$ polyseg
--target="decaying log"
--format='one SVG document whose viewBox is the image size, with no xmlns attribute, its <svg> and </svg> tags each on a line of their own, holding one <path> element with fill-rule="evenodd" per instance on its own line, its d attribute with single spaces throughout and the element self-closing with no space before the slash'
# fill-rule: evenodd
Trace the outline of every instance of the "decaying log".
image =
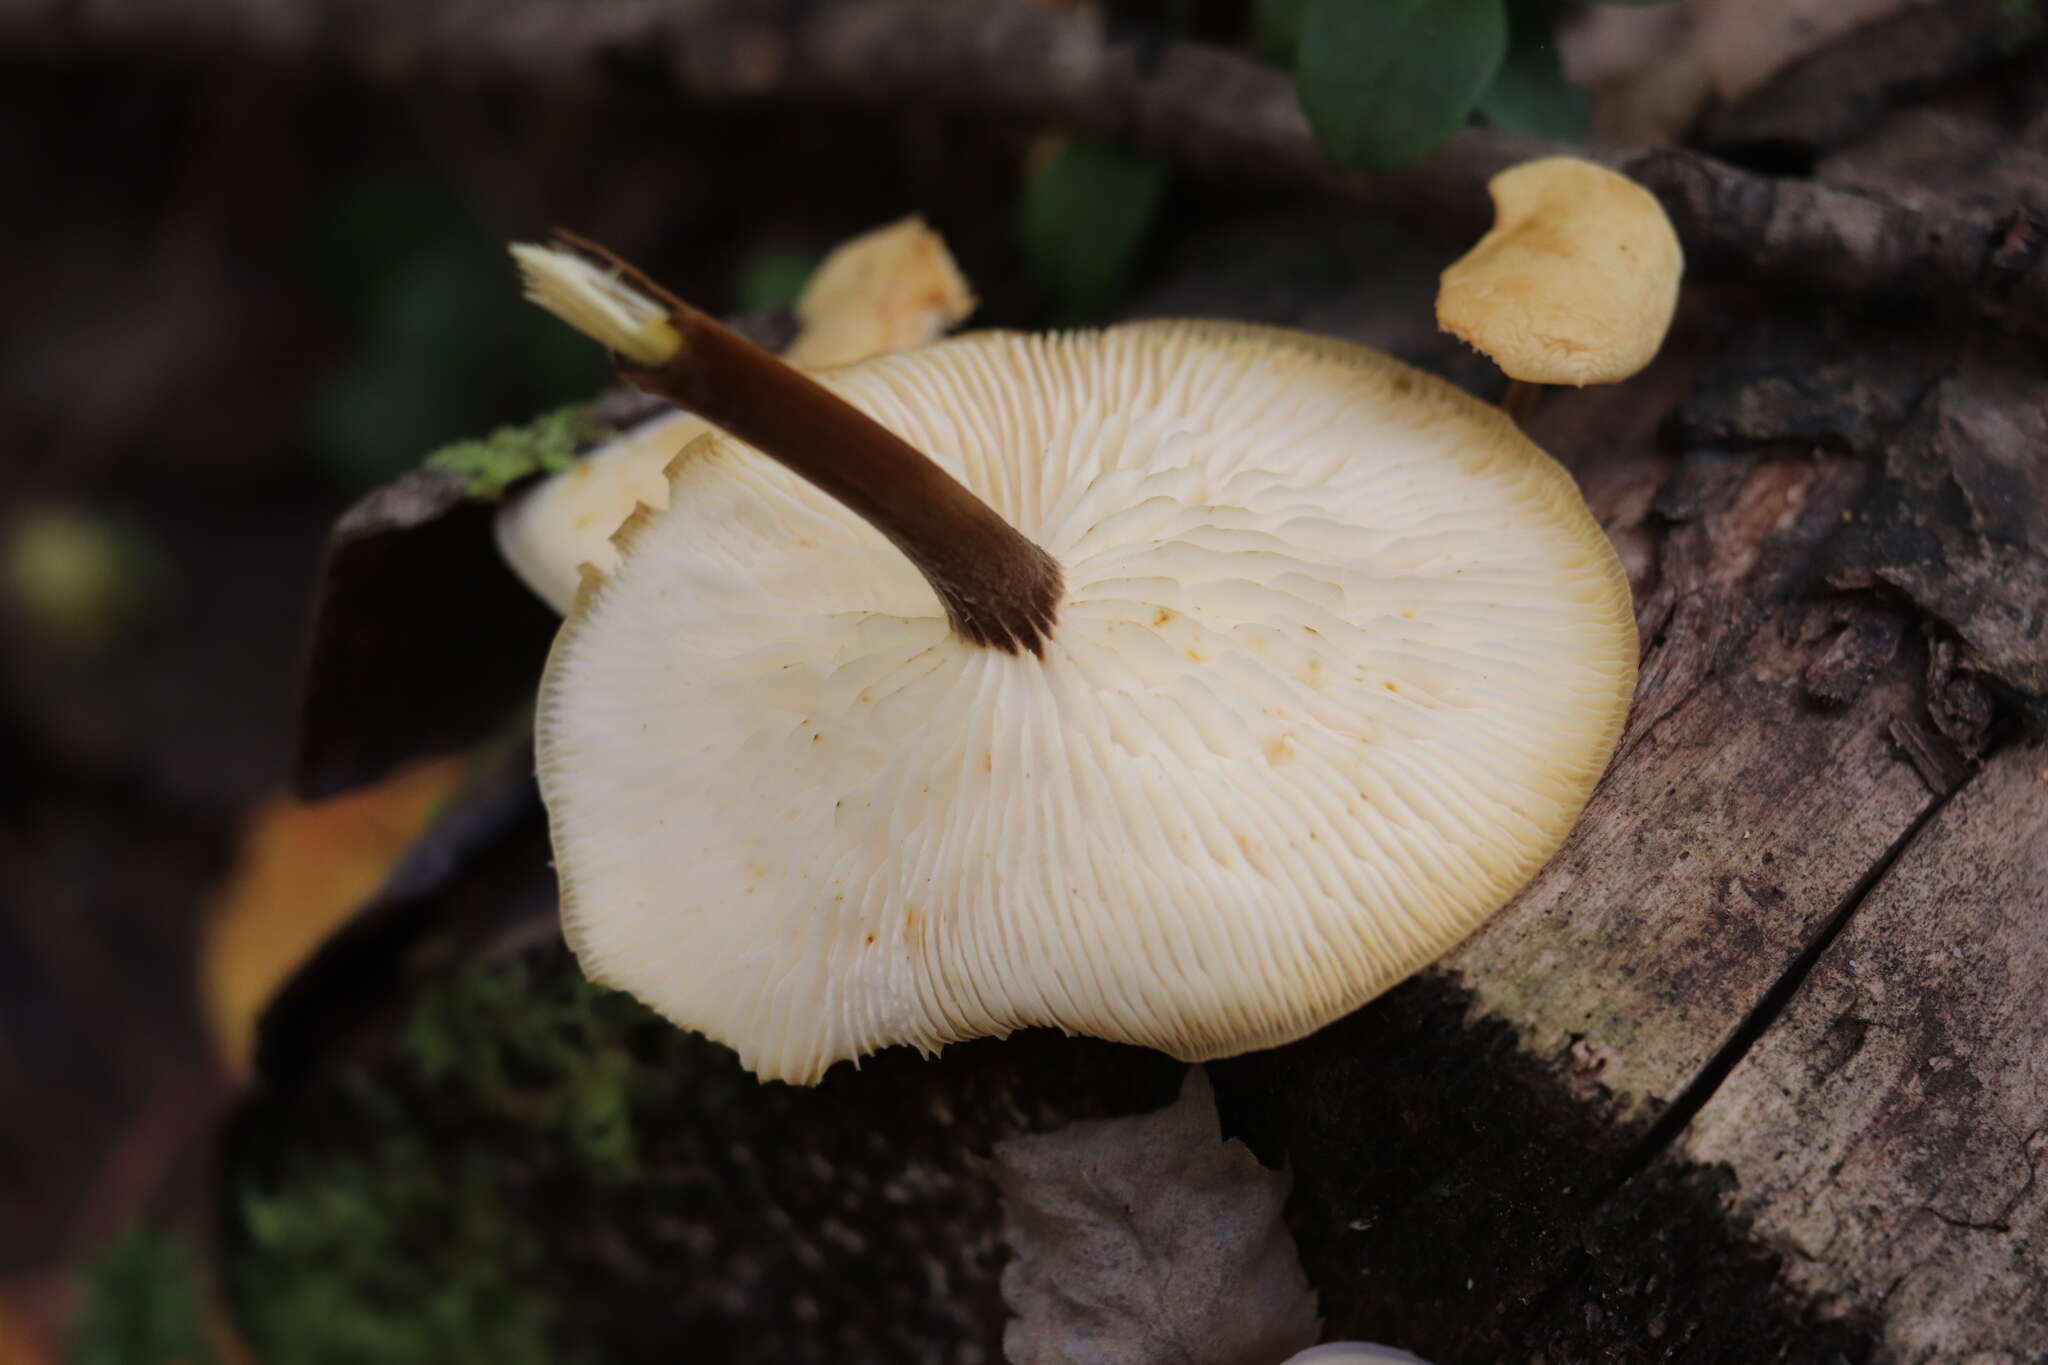
<svg viewBox="0 0 2048 1365">
<path fill-rule="evenodd" d="M 2036 949 L 2048 887 L 2035 776 L 2048 759 L 2013 740 L 2024 670 L 2003 674 L 1939 612 L 1946 598 L 1839 571 L 1901 505 L 1897 485 L 2003 465 L 2000 383 L 1957 390 L 1953 372 L 1845 322 L 1777 345 L 1767 374 L 1741 299 L 1696 294 L 1666 357 L 1632 385 L 1550 394 L 1531 429 L 1574 470 L 1630 570 L 1646 650 L 1635 713 L 1615 764 L 1559 858 L 1448 963 L 1309 1039 L 1212 1068 L 1225 1128 L 1296 1176 L 1289 1217 L 1332 1334 L 1398 1342 L 1438 1362 L 1941 1361 L 1961 1341 L 1986 1360 L 2023 1361 L 2048 1332 L 2031 1127 L 2048 1039 Z M 420 1169 L 460 1171 L 448 1189 L 538 1232 L 487 1256 L 476 1312 L 504 1294 L 547 1307 L 535 1330 L 608 1360 L 670 1359 L 683 1342 L 708 1359 L 990 1361 L 999 1358 L 1001 1248 L 993 1192 L 976 1159 L 1004 1135 L 1163 1103 L 1179 1070 L 1153 1054 L 1035 1033 L 836 1069 L 816 1091 L 756 1085 L 722 1049 L 666 1027 L 619 998 L 586 999 L 547 919 L 516 925 L 512 962 L 458 969 L 474 951 L 416 932 L 373 987 L 356 971 L 293 993 L 271 1023 L 271 1084 L 242 1113 L 229 1165 L 230 1281 L 258 1338 L 293 1292 L 350 1294 L 291 1217 L 358 1185 L 410 1191 L 378 1235 L 427 1266 L 483 1254 L 449 1232 L 478 1208 L 418 1193 Z M 1206 310 L 1294 322 L 1311 294 L 1318 323 L 1417 356 L 1442 357 L 1426 317 L 1371 281 L 1345 297 L 1260 288 L 1234 302 L 1211 275 Z M 442 885 L 378 911 L 383 925 L 450 907 L 473 928 L 480 905 L 545 902 L 549 875 L 530 820 L 479 860 L 479 886 Z M 1981 499 L 1921 499 L 1963 552 L 2034 553 L 2033 531 Z M 1953 955 L 1959 920 L 2005 948 L 2000 974 Z M 379 1019 L 336 1023 L 333 993 L 395 1002 Z M 1868 988 L 1880 963 L 1887 993 L 1843 1007 L 1841 979 Z M 487 1083 L 446 1069 L 445 1057 L 484 1057 Z M 1990 1050 L 1946 1066 L 1967 1036 Z M 594 1133 L 562 1113 L 608 1114 Z"/>
<path fill-rule="evenodd" d="M 1692 290 L 1667 355 L 1628 385 L 1548 394 L 1529 426 L 1575 474 L 1630 572 L 1645 652 L 1635 711 L 1612 768 L 1554 863 L 1449 961 L 1307 1040 L 1212 1068 L 1224 1129 L 1295 1174 L 1289 1218 L 1332 1334 L 1396 1342 L 1439 1362 L 2030 1362 L 2048 1339 L 2048 1196 L 2037 1177 L 2048 1119 L 2048 751 L 2039 746 L 2048 680 L 2048 359 L 2006 337 L 1879 323 L 1764 296 Z M 269 1084 L 243 1109 L 229 1161 L 230 1282 L 257 1343 L 295 1296 L 417 1326 L 427 1309 L 407 1288 L 463 1265 L 450 1297 L 483 1328 L 514 1304 L 553 1345 L 606 1359 L 991 1361 L 1000 1357 L 999 1221 L 979 1156 L 1004 1135 L 1163 1103 L 1179 1070 L 1152 1054 L 1037 1033 L 835 1069 L 815 1091 L 757 1085 L 720 1049 L 580 985 L 545 913 L 550 877 L 531 808 L 460 876 L 386 898 L 373 927 L 403 947 L 346 961 L 286 996 L 269 1025 Z M 1274 281 L 1355 247 L 1355 220 L 1261 226 L 1258 281 L 1235 287 L 1211 254 L 1147 305 L 1332 330 L 1483 383 L 1428 323 L 1429 246 L 1379 279 Z M 1826 262 L 1824 286 L 1856 292 L 1902 260 L 1892 228 L 1950 221 L 1806 181 L 1762 181 L 1673 152 L 1628 163 L 1695 207 L 1688 224 L 1762 223 L 1780 272 Z M 1003 72 L 962 48 L 988 87 L 966 103 L 1172 143 L 1158 106 L 1094 98 L 1125 52 L 1067 51 L 1057 33 Z M 748 66 L 742 43 L 704 89 L 850 98 L 918 71 L 808 65 L 772 43 Z M 1189 123 L 1188 140 L 1225 159 L 1274 144 L 1258 89 L 1232 87 L 1237 131 Z M 491 961 L 461 967 L 491 906 L 515 915 Z M 882 4 L 868 14 L 945 27 L 955 7 Z M 322 1247 L 368 1244 L 391 1263 L 337 1272 Z M 367 1223 L 333 1201 L 358 1188 L 393 1195 Z M 820 9 L 773 6 L 763 32 L 797 33 Z M 1081 88 L 1022 84 L 1066 52 Z M 2040 241 L 2020 231 L 2009 260 L 2039 281 Z M 649 29 L 622 8 L 617 42 L 644 55 Z M 1876 143 L 1830 126 L 1845 166 Z M 532 39 L 513 24 L 490 39 L 509 54 Z M 1273 250 L 1321 234 L 1339 249 Z M 341 1015 L 338 999 L 388 1005 Z"/>
<path fill-rule="evenodd" d="M 1744 1059 L 1682 1136 L 1677 1149 L 1691 1159 L 1727 1164 L 1738 1181 L 1729 1199 L 1761 1236 L 1784 1250 L 1789 1279 L 1835 1303 L 1882 1303 L 1886 1357 L 1904 1361 L 2027 1361 L 2048 1350 L 2048 1178 L 2048 869 L 2048 750 L 2015 747 L 1999 754 L 1921 829 L 1802 986 L 1780 1022 Z"/>
</svg>

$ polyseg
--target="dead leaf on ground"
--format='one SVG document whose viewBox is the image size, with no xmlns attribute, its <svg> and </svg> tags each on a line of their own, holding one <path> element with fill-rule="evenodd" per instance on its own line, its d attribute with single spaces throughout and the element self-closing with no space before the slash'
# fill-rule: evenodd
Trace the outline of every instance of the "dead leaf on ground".
<svg viewBox="0 0 2048 1365">
<path fill-rule="evenodd" d="M 0 1302 L 0 1361 L 7 1365 L 52 1365 L 56 1358 L 54 1351 L 45 1351 L 40 1336 L 32 1333 L 27 1323 L 21 1320 L 4 1302 Z"/>
<path fill-rule="evenodd" d="M 1238 1140 L 1224 1141 L 1206 1072 L 1193 1068 L 1176 1103 L 1151 1115 L 1076 1122 L 1053 1132 L 998 1142 L 992 1167 L 1003 1197 L 1004 1236 L 1014 1255 L 1000 1280 L 1004 1300 L 1015 1315 L 1005 1334 L 1005 1355 L 1013 1365 L 1274 1365 L 1314 1342 L 1320 1330 L 1315 1299 L 1282 1216 L 1291 1177 L 1265 1169 Z"/>
<path fill-rule="evenodd" d="M 369 787 L 324 801 L 304 802 L 282 794 L 267 801 L 248 822 L 238 860 L 211 916 L 200 958 L 202 1003 L 225 1065 L 236 1076 L 246 1075 L 253 1047 L 256 1020 L 279 986 L 328 938 L 370 900 L 469 769 L 467 759 L 455 758 L 418 764 Z"/>
</svg>

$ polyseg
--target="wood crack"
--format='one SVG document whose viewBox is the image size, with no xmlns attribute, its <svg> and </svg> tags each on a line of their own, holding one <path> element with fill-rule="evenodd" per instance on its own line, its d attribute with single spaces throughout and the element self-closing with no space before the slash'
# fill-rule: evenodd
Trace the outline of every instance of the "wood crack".
<svg viewBox="0 0 2048 1365">
<path fill-rule="evenodd" d="M 1864 902 L 1933 820 L 1970 784 L 1980 767 L 1947 791 L 1935 796 L 1860 878 L 1813 937 L 1759 999 L 1730 1036 L 1619 1161 L 1609 1184 L 1610 1193 L 1628 1185 L 1674 1144 L 1743 1059 L 1779 1019 Z"/>
</svg>

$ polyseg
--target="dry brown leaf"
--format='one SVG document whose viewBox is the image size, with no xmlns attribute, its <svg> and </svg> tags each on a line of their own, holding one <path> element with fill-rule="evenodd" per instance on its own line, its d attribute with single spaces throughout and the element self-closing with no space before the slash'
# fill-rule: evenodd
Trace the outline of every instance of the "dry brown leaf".
<svg viewBox="0 0 2048 1365">
<path fill-rule="evenodd" d="M 1264 1168 L 1240 1141 L 1224 1142 L 1206 1071 L 1192 1068 L 1177 1103 L 1145 1116 L 1077 1122 L 1057 1131 L 998 1142 L 993 1167 L 1003 1197 L 1005 1238 L 1014 1254 L 1001 1279 L 1003 1298 L 1015 1316 L 1005 1334 L 1005 1355 L 1012 1365 L 1274 1365 L 1317 1340 L 1317 1303 L 1281 1215 L 1292 1178 Z"/>
<path fill-rule="evenodd" d="M 277 988 L 373 894 L 467 771 L 467 759 L 456 758 L 420 763 L 374 785 L 311 804 L 281 795 L 269 799 L 248 822 L 237 861 L 210 917 L 199 963 L 201 999 L 225 1066 L 237 1077 L 247 1074 L 257 1019 Z"/>
</svg>

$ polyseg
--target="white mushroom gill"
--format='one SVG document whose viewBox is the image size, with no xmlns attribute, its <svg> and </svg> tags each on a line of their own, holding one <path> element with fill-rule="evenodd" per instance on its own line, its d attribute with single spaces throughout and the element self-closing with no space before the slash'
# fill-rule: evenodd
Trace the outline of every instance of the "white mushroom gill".
<svg viewBox="0 0 2048 1365">
<path fill-rule="evenodd" d="M 1218 324 L 1154 323 L 1061 337 L 979 334 L 837 372 L 823 382 L 946 468 L 1064 566 L 1067 593 L 1042 658 L 975 647 L 956 638 L 924 578 L 879 533 L 787 470 L 725 436 L 702 439 L 673 465 L 670 507 L 637 515 L 621 533 L 622 563 L 570 616 L 544 680 L 537 733 L 570 939 L 587 971 L 734 1048 L 760 1076 L 808 1084 L 834 1062 L 900 1042 L 923 1048 L 1043 1024 L 1204 1059 L 1290 1040 L 1342 1015 L 1441 954 L 1497 908 L 1556 850 L 1606 764 L 1632 692 L 1636 653 L 1627 582 L 1567 475 L 1495 410 L 1374 352 L 1288 332 Z"/>
</svg>

